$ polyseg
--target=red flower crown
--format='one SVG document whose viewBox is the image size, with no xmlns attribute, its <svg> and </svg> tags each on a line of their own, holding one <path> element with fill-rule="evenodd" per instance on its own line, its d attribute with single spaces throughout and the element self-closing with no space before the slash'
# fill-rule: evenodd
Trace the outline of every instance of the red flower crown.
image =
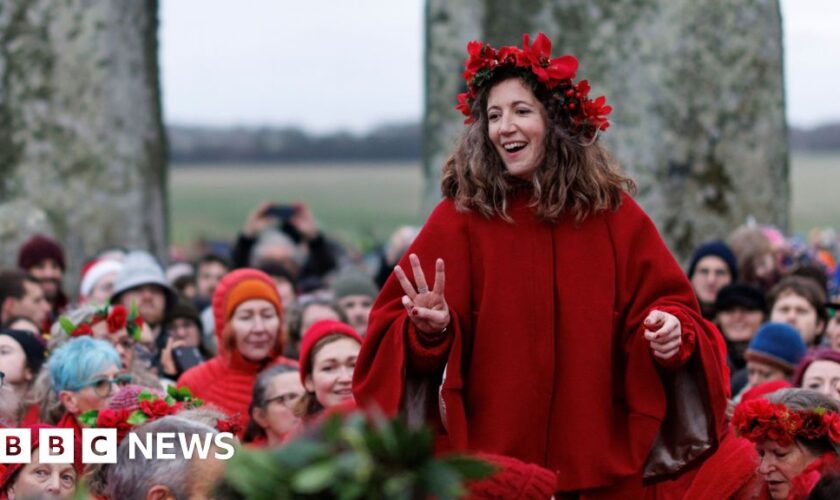
<svg viewBox="0 0 840 500">
<path fill-rule="evenodd" d="M 815 439 L 826 437 L 834 443 L 840 443 L 840 415 L 836 412 L 820 407 L 810 410 L 792 410 L 780 403 L 772 403 L 764 399 L 756 399 L 742 403 L 736 407 L 732 423 L 737 435 L 754 442 L 767 439 L 777 442 L 781 446 L 790 446 L 796 438 Z"/>
<path fill-rule="evenodd" d="M 79 416 L 79 421 L 89 427 L 98 428 L 117 428 L 117 438 L 119 443 L 135 427 L 144 423 L 169 415 L 173 415 L 185 408 L 196 408 L 203 405 L 203 400 L 193 397 L 191 391 L 186 387 L 177 388 L 173 386 L 169 386 L 165 397 L 161 398 L 147 390 L 140 392 L 137 398 L 138 410 L 104 408 L 100 410 L 89 410 Z"/>
<path fill-rule="evenodd" d="M 108 331 L 112 335 L 123 328 L 127 329 L 129 336 L 139 342 L 142 331 L 143 320 L 137 309 L 136 303 L 132 302 L 130 312 L 122 305 L 105 305 L 94 313 L 90 320 L 82 322 L 76 325 L 66 316 L 61 316 L 58 321 L 64 331 L 72 337 L 85 336 L 93 335 L 92 326 L 103 321 L 107 321 Z"/>
<path fill-rule="evenodd" d="M 600 96 L 593 100 L 589 98 L 590 86 L 586 79 L 577 83 L 573 82 L 578 66 L 578 60 L 574 56 L 566 55 L 551 59 L 551 41 L 545 34 L 539 33 L 531 46 L 529 34 L 523 34 L 523 48 L 508 46 L 495 49 L 489 44 L 478 41 L 469 41 L 467 48 L 469 55 L 465 63 L 465 70 L 463 74 L 467 84 L 467 92 L 459 94 L 456 108 L 469 118 L 464 123 L 469 124 L 475 121 L 471 111 L 477 97 L 479 89 L 491 79 L 496 69 L 503 67 L 521 68 L 530 72 L 537 81 L 553 92 L 554 97 L 560 101 L 564 110 L 568 113 L 573 131 L 593 137 L 600 131 L 606 130 L 610 124 L 606 117 L 611 113 L 613 107 L 606 105 L 606 97 Z"/>
</svg>

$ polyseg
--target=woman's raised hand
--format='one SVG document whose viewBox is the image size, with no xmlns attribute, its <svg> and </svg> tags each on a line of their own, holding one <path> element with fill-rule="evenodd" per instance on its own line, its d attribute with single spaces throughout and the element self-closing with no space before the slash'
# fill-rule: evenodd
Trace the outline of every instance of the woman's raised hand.
<svg viewBox="0 0 840 500">
<path fill-rule="evenodd" d="M 402 298 L 402 302 L 411 320 L 417 329 L 424 333 L 435 335 L 444 332 L 450 321 L 450 313 L 444 295 L 445 276 L 443 259 L 437 258 L 435 266 L 435 281 L 432 289 L 429 288 L 422 270 L 419 259 L 416 254 L 410 254 L 409 258 L 416 285 L 416 289 L 400 266 L 396 266 L 394 271 L 405 293 Z"/>
</svg>

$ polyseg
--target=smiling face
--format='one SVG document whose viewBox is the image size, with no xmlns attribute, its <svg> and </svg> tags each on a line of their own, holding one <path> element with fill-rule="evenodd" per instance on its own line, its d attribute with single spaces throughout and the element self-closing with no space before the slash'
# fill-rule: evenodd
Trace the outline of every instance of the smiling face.
<svg viewBox="0 0 840 500">
<path fill-rule="evenodd" d="M 250 361 L 257 362 L 262 361 L 269 357 L 276 343 L 280 328 L 280 318 L 277 311 L 272 303 L 264 299 L 250 299 L 237 306 L 230 321 L 234 333 L 235 345 L 242 357 Z"/>
<path fill-rule="evenodd" d="M 782 446 L 771 440 L 765 440 L 755 444 L 760 458 L 760 464 L 758 470 L 759 475 L 768 487 L 771 499 L 786 499 L 790 491 L 791 481 L 805 469 L 816 457 L 812 453 L 795 441 L 789 446 Z"/>
<path fill-rule="evenodd" d="M 352 399 L 352 379 L 357 357 L 361 346 L 355 339 L 343 337 L 323 345 L 313 356 L 312 374 L 307 376 L 305 385 L 308 392 L 314 392 L 317 400 L 327 409 Z"/>
<path fill-rule="evenodd" d="M 762 324 L 764 317 L 763 311 L 757 310 L 753 310 L 747 309 L 741 306 L 736 306 L 731 308 L 717 313 L 716 319 L 720 326 L 721 331 L 726 339 L 732 342 L 745 342 L 750 340 L 754 335 Z"/>
<path fill-rule="evenodd" d="M 509 173 L 515 176 L 526 178 L 533 174 L 543 161 L 545 150 L 545 138 L 547 130 L 545 109 L 526 85 L 519 78 L 510 78 L 496 85 L 489 91 L 487 102 L 487 113 L 489 137 Z"/>
</svg>

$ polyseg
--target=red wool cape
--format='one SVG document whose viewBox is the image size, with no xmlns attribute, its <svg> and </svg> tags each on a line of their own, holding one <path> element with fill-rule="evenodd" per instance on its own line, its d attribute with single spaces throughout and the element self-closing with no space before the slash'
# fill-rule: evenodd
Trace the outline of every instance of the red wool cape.
<svg viewBox="0 0 840 500">
<path fill-rule="evenodd" d="M 599 212 L 577 225 L 570 217 L 550 225 L 538 220 L 523 194 L 510 202 L 509 213 L 514 223 L 457 211 L 451 199 L 438 204 L 400 264 L 411 277 L 408 253 L 417 253 L 431 289 L 436 257 L 445 260 L 445 295 L 453 321 L 442 336 L 427 336 L 414 329 L 401 302 L 402 290 L 395 276 L 389 277 L 372 310 L 369 328 L 355 369 L 354 394 L 360 406 L 376 404 L 391 415 L 413 405 L 415 381 L 426 384 L 425 418 L 437 429 L 439 448 L 472 450 L 514 457 L 556 471 L 558 492 L 617 487 L 623 492 L 628 481 L 641 490 L 642 469 L 666 416 L 665 379 L 682 367 L 692 366 L 707 412 L 691 416 L 708 424 L 712 449 L 723 430 L 727 380 L 724 343 L 718 330 L 700 316 L 699 307 L 688 280 L 664 244 L 651 221 L 631 198 L 625 195 L 619 210 Z M 667 362 L 655 362 L 641 324 L 652 308 L 674 314 L 681 321 L 683 345 L 679 354 Z"/>
</svg>

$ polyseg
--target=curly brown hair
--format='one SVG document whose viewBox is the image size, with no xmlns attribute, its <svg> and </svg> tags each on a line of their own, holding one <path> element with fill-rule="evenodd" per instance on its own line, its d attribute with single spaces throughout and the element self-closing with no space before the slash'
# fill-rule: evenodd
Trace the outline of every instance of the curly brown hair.
<svg viewBox="0 0 840 500">
<path fill-rule="evenodd" d="M 463 211 L 474 210 L 487 217 L 498 216 L 508 221 L 507 200 L 510 194 L 523 188 L 532 188 L 532 205 L 540 218 L 548 222 L 554 222 L 564 213 L 572 213 L 578 222 L 597 211 L 619 208 L 622 191 L 635 192 L 635 182 L 621 173 L 616 161 L 595 137 L 588 137 L 583 131 L 577 132 L 557 95 L 535 80 L 531 74 L 518 68 L 503 68 L 496 72 L 491 80 L 481 88 L 472 108 L 473 123 L 463 132 L 454 151 L 444 164 L 441 187 L 443 196 L 454 201 L 458 209 Z M 495 85 L 512 78 L 517 78 L 532 91 L 543 108 L 541 112 L 547 123 L 543 161 L 528 181 L 524 181 L 508 173 L 489 136 L 487 105 L 488 94 Z"/>
</svg>

